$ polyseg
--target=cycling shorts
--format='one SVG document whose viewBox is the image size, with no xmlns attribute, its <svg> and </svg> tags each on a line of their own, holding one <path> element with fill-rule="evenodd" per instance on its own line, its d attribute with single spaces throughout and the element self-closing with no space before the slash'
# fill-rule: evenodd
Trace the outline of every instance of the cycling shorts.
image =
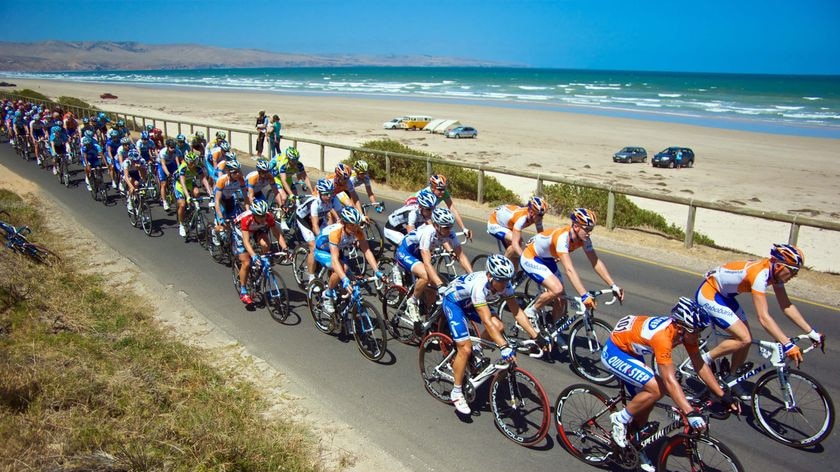
<svg viewBox="0 0 840 472">
<path fill-rule="evenodd" d="M 163 163 L 159 160 L 157 164 L 157 169 L 158 179 L 162 182 L 166 180 L 166 175 L 163 169 Z M 170 163 L 166 163 L 167 169 L 172 175 L 177 171 L 178 165 L 175 161 Z"/>
<path fill-rule="evenodd" d="M 131 170 L 128 172 L 128 176 L 135 181 L 139 182 L 143 182 L 139 171 L 137 170 Z"/>
<path fill-rule="evenodd" d="M 562 282 L 562 276 L 554 259 L 537 257 L 529 258 L 523 255 L 520 260 L 520 264 L 522 268 L 528 275 L 531 279 L 540 284 L 541 284 L 552 275 L 556 277 Z"/>
<path fill-rule="evenodd" d="M 34 129 L 32 130 L 32 134 L 33 136 L 36 140 L 45 136 L 45 130 L 42 128 L 38 129 Z"/>
<path fill-rule="evenodd" d="M 487 223 L 487 232 L 492 236 L 507 246 L 506 240 L 506 236 L 511 235 L 512 231 L 506 227 L 495 223 Z"/>
<path fill-rule="evenodd" d="M 223 219 L 232 218 L 236 216 L 235 211 L 235 206 L 233 198 L 226 198 L 222 197 L 221 202 L 220 208 L 222 215 Z"/>
<path fill-rule="evenodd" d="M 186 194 L 183 192 L 179 191 L 180 185 L 176 185 L 174 188 L 174 195 L 177 201 L 178 200 L 186 200 Z M 191 189 L 187 191 L 190 193 Z"/>
<path fill-rule="evenodd" d="M 414 266 L 421 263 L 421 261 L 411 253 L 408 249 L 406 245 L 400 244 L 395 253 L 395 256 L 399 265 L 409 272 L 411 273 Z"/>
<path fill-rule="evenodd" d="M 233 232 L 234 251 L 235 255 L 240 255 L 246 253 L 246 252 L 243 240 L 243 235 L 240 228 L 236 227 Z M 254 241 L 258 241 L 262 238 L 267 236 L 267 232 L 263 229 L 252 234 Z"/>
<path fill-rule="evenodd" d="M 480 318 L 475 310 L 470 310 L 466 313 L 461 306 L 449 295 L 444 298 L 442 308 L 448 322 L 453 341 L 460 342 L 469 339 L 469 324 L 468 319 L 480 324 L 481 322 Z"/>
<path fill-rule="evenodd" d="M 53 143 L 51 147 L 51 149 L 53 157 L 57 157 L 59 155 L 63 155 L 67 153 L 66 143 Z"/>
<path fill-rule="evenodd" d="M 607 338 L 601 353 L 601 361 L 605 367 L 615 374 L 620 379 L 624 382 L 631 396 L 633 396 L 641 390 L 650 381 L 655 378 L 655 374 L 651 368 L 645 364 L 644 358 L 630 354 L 622 350 L 612 342 L 611 338 Z"/>
<path fill-rule="evenodd" d="M 748 323 L 745 312 L 740 306 L 735 297 L 728 297 L 718 293 L 711 284 L 704 282 L 698 289 L 695 295 L 697 303 L 707 311 L 716 325 L 724 329 L 727 329 L 739 319 L 747 325 Z"/>
<path fill-rule="evenodd" d="M 308 243 L 314 242 L 316 238 L 315 234 L 310 227 L 303 222 L 304 221 L 296 217 L 296 224 L 299 230 L 304 241 Z"/>
<path fill-rule="evenodd" d="M 316 248 L 314 254 L 315 262 L 329 269 L 332 269 L 332 259 L 330 251 L 326 251 L 322 250 Z"/>
<path fill-rule="evenodd" d="M 82 165 L 90 165 L 91 168 L 99 167 L 101 164 L 101 160 L 99 156 L 97 155 L 93 158 L 88 158 L 84 155 L 82 155 Z"/>
</svg>

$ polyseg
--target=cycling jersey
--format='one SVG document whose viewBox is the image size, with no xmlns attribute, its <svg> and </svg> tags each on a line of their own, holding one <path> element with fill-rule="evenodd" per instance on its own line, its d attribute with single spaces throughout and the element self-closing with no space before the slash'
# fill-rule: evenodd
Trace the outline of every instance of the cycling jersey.
<svg viewBox="0 0 840 472">
<path fill-rule="evenodd" d="M 361 228 L 357 228 L 356 232 L 347 234 L 342 223 L 336 223 L 322 229 L 316 240 L 316 250 L 330 252 L 330 246 L 335 246 L 340 250 L 347 248 L 355 244 L 357 241 L 366 239 Z"/>
<path fill-rule="evenodd" d="M 261 231 L 275 227 L 275 220 L 273 216 L 270 212 L 266 213 L 265 219 L 262 223 L 258 222 L 250 210 L 248 210 L 237 216 L 235 220 L 235 227 L 240 231 L 247 231 L 250 233 Z"/>
<path fill-rule="evenodd" d="M 542 230 L 542 218 L 538 216 L 535 220 L 531 220 L 527 207 L 521 207 L 514 205 L 503 205 L 496 208 L 490 215 L 487 225 L 487 233 L 504 242 L 506 236 L 512 233 L 513 230 L 522 231 L 532 224 L 537 223 L 537 230 Z"/>
<path fill-rule="evenodd" d="M 421 212 L 420 206 L 417 204 L 411 204 L 409 205 L 404 205 L 389 215 L 387 223 L 395 229 L 402 229 L 403 233 L 407 232 L 402 228 L 405 226 L 410 226 L 414 228 L 427 222 L 426 221 Z"/>
<path fill-rule="evenodd" d="M 276 192 L 277 187 L 272 176 L 270 174 L 265 178 L 260 177 L 259 172 L 255 170 L 247 174 L 245 178 L 247 188 L 253 189 L 255 195 L 259 195 L 263 194 L 263 189 L 267 186 L 271 186 Z"/>
<path fill-rule="evenodd" d="M 369 187 L 371 186 L 371 180 L 370 175 L 366 174 L 365 173 L 364 178 L 359 178 L 358 174 L 354 174 L 351 178 L 352 184 L 356 187 L 362 186 Z"/>
<path fill-rule="evenodd" d="M 177 199 L 184 199 L 184 195 L 189 192 L 192 192 L 196 180 L 204 174 L 204 170 L 201 166 L 196 165 L 191 168 L 186 162 L 182 162 L 175 171 L 175 188 L 176 192 L 175 195 Z M 186 192 L 182 185 L 180 179 L 183 175 L 185 179 L 187 187 Z"/>
<path fill-rule="evenodd" d="M 39 138 L 46 135 L 46 131 L 44 122 L 40 120 L 31 120 L 29 123 L 29 129 L 31 130 L 32 134 L 35 138 Z"/>
<path fill-rule="evenodd" d="M 417 191 L 405 201 L 405 204 L 413 204 L 417 202 L 417 198 L 422 191 L 426 190 L 433 193 L 431 188 L 432 187 L 428 186 L 425 188 Z M 450 190 L 446 189 L 441 197 L 436 197 L 436 201 L 435 206 L 451 198 Z"/>
<path fill-rule="evenodd" d="M 448 285 L 443 300 L 443 310 L 448 322 L 453 340 L 457 342 L 463 341 L 469 338 L 468 318 L 480 324 L 481 320 L 475 308 L 492 304 L 500 300 L 511 299 L 514 295 L 514 288 L 511 283 L 507 283 L 504 289 L 500 292 L 493 292 L 485 272 L 481 271 L 459 276 Z"/>
<path fill-rule="evenodd" d="M 745 313 L 735 298 L 738 294 L 748 292 L 760 294 L 765 294 L 771 278 L 771 264 L 768 257 L 757 261 L 741 261 L 729 263 L 711 270 L 706 275 L 695 295 L 697 301 L 712 317 L 714 322 L 725 330 L 738 320 L 748 324 Z M 784 285 L 778 282 L 777 286 Z"/>
<path fill-rule="evenodd" d="M 523 257 L 533 258 L 538 257 L 544 259 L 550 258 L 555 259 L 559 258 L 561 254 L 568 254 L 577 249 L 582 247 L 586 252 L 590 252 L 594 251 L 591 239 L 581 240 L 572 240 L 571 235 L 572 225 L 560 228 L 548 230 L 539 233 L 533 237 L 526 246 L 523 252 Z"/>
<path fill-rule="evenodd" d="M 155 146 L 154 142 L 150 140 L 139 139 L 135 145 L 142 157 L 148 161 L 153 161 L 154 156 Z"/>
<path fill-rule="evenodd" d="M 453 250 L 461 246 L 453 231 L 447 236 L 439 235 L 433 225 L 422 225 L 406 235 L 395 252 L 397 262 L 404 268 L 410 272 L 415 265 L 421 263 L 421 250 L 425 250 L 432 251 L 438 247 L 442 247 L 444 243 L 449 242 Z"/>
<path fill-rule="evenodd" d="M 158 156 L 159 157 L 157 167 L 158 179 L 162 182 L 166 180 L 167 176 L 163 168 L 164 164 L 171 175 L 178 169 L 178 158 L 183 157 L 176 151 L 172 151 L 170 152 L 168 148 L 164 148 L 159 151 Z"/>
<path fill-rule="evenodd" d="M 246 187 L 245 179 L 240 173 L 238 179 L 232 178 L 230 174 L 224 174 L 217 180 L 214 192 L 217 193 L 222 193 L 222 199 L 232 199 L 235 193 L 242 190 Z"/>
<path fill-rule="evenodd" d="M 299 200 L 295 211 L 298 219 L 307 227 L 311 227 L 311 217 L 317 217 L 320 225 L 322 225 L 331 210 L 341 211 L 342 206 L 335 195 L 325 202 L 318 196 L 308 195 Z"/>
<path fill-rule="evenodd" d="M 147 162 L 143 157 L 140 157 L 129 160 L 127 159 L 123 161 L 123 171 L 127 170 L 130 178 L 140 181 L 142 178 L 140 171 L 140 169 L 145 169 L 147 166 Z"/>
<path fill-rule="evenodd" d="M 97 144 L 92 144 L 90 145 L 86 145 L 81 147 L 81 159 L 83 164 L 89 165 L 92 167 L 98 167 L 100 164 L 100 156 L 102 153 L 102 148 Z"/>
<path fill-rule="evenodd" d="M 348 195 L 352 192 L 355 192 L 355 187 L 351 179 L 347 179 L 341 182 L 336 178 L 336 174 L 333 173 L 326 176 L 325 179 L 333 181 L 335 188 L 334 192 L 336 195 L 342 192 L 346 192 Z"/>
</svg>

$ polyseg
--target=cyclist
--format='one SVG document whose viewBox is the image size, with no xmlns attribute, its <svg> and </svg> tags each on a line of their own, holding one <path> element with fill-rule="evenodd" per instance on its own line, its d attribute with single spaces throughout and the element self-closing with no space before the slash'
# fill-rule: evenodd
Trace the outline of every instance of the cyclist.
<svg viewBox="0 0 840 472">
<path fill-rule="evenodd" d="M 63 118 L 63 123 L 66 130 L 69 136 L 74 139 L 78 139 L 78 128 L 79 124 L 75 116 L 72 112 L 68 111 Z"/>
<path fill-rule="evenodd" d="M 112 188 L 117 189 L 117 184 L 119 181 L 119 187 L 122 191 L 125 188 L 120 177 L 122 174 L 122 164 L 125 160 L 129 151 L 134 148 L 129 137 L 123 137 L 120 141 L 120 146 L 117 150 L 116 154 L 112 157 L 106 156 L 106 160 L 109 166 L 109 170 L 112 180 Z M 93 143 L 98 145 L 94 139 Z"/>
<path fill-rule="evenodd" d="M 150 135 L 148 131 L 142 131 L 140 137 L 136 143 L 135 146 L 138 151 L 143 158 L 148 162 L 155 162 L 155 151 L 156 150 L 155 143 L 151 139 Z"/>
<path fill-rule="evenodd" d="M 214 194 L 216 218 L 216 225 L 214 229 L 213 242 L 217 241 L 217 233 L 223 230 L 223 223 L 226 218 L 233 218 L 248 204 L 247 195 L 243 196 L 242 191 L 246 186 L 245 180 L 241 172 L 241 164 L 236 160 L 229 160 L 227 163 L 228 172 L 220 177 L 215 183 Z M 180 229 L 181 236 L 185 236 L 186 232 L 182 224 Z"/>
<path fill-rule="evenodd" d="M 345 206 L 351 206 L 362 212 L 361 204 L 358 197 L 355 187 L 351 179 L 352 171 L 350 166 L 344 163 L 339 163 L 335 168 L 335 172 L 326 177 L 334 182 L 336 195 Z"/>
<path fill-rule="evenodd" d="M 465 234 L 467 239 L 471 239 L 472 235 L 470 230 L 465 226 L 459 212 L 455 207 L 450 193 L 447 189 L 448 181 L 444 175 L 440 174 L 434 174 L 429 179 L 429 186 L 425 188 L 432 192 L 437 197 L 438 205 L 441 201 L 445 202 L 447 206 L 452 213 L 456 222 Z M 412 203 L 415 198 L 419 196 L 421 189 L 408 199 L 406 203 Z"/>
<path fill-rule="evenodd" d="M 40 147 L 44 143 L 47 132 L 46 125 L 40 118 L 40 114 L 37 113 L 32 115 L 28 123 L 28 133 L 34 147 L 35 153 L 37 157 L 36 162 L 41 166 Z"/>
<path fill-rule="evenodd" d="M 487 232 L 501 243 L 505 249 L 505 254 L 517 267 L 522 253 L 522 231 L 530 225 L 535 225 L 538 233 L 543 231 L 543 216 L 549 208 L 546 199 L 534 196 L 529 199 L 526 206 L 522 207 L 514 205 L 501 205 L 491 212 L 487 225 Z"/>
<path fill-rule="evenodd" d="M 182 158 L 186 155 L 186 153 L 192 149 L 189 143 L 187 143 L 187 137 L 183 134 L 178 134 L 176 137 L 176 149 L 180 154 Z M 179 160 L 178 164 L 180 165 L 181 163 Z"/>
<path fill-rule="evenodd" d="M 110 118 L 104 112 L 100 112 L 91 122 L 95 132 L 98 136 L 99 142 L 105 142 L 106 138 L 107 126 L 110 121 Z"/>
<path fill-rule="evenodd" d="M 526 246 L 521 257 L 521 266 L 531 279 L 540 284 L 545 290 L 536 300 L 533 306 L 525 310 L 530 320 L 536 319 L 536 314 L 544 305 L 553 300 L 552 318 L 555 324 L 565 313 L 566 307 L 564 299 L 565 288 L 556 261 L 559 260 L 572 286 L 580 296 L 585 306 L 592 308 L 596 306 L 595 299 L 588 294 L 572 262 L 570 253 L 579 248 L 583 249 L 593 268 L 602 280 L 610 286 L 616 297 L 623 301 L 625 291 L 615 284 L 604 262 L 599 259 L 590 239 L 590 235 L 596 224 L 595 212 L 584 208 L 577 208 L 571 214 L 571 225 L 560 228 L 546 230 L 535 235 Z"/>
<path fill-rule="evenodd" d="M 190 147 L 194 150 L 199 153 L 201 159 L 205 154 L 205 150 L 207 146 L 207 142 L 203 132 L 201 131 L 196 131 L 190 138 Z"/>
<path fill-rule="evenodd" d="M 406 306 L 406 313 L 411 321 L 416 322 L 420 321 L 419 300 L 430 282 L 438 289 L 443 289 L 445 285 L 443 281 L 432 264 L 432 251 L 440 247 L 453 252 L 463 269 L 468 273 L 472 272 L 471 264 L 462 250 L 458 239 L 452 231 L 455 220 L 451 211 L 444 208 L 437 208 L 432 213 L 432 224 L 422 226 L 407 234 L 398 247 L 395 253 L 395 257 L 400 266 L 415 276 L 415 286 Z"/>
<path fill-rule="evenodd" d="M 732 262 L 711 270 L 706 275 L 695 295 L 697 301 L 712 317 L 715 324 L 726 330 L 732 337 L 722 341 L 703 357 L 707 364 L 719 357 L 732 354 L 731 371 L 733 375 L 746 360 L 751 343 L 751 332 L 745 312 L 736 300 L 736 295 L 750 291 L 759 322 L 768 334 L 783 346 L 783 352 L 798 365 L 803 359 L 801 351 L 785 334 L 770 314 L 766 294 L 768 286 L 772 286 L 780 309 L 794 324 L 807 333 L 814 344 L 819 346 L 825 337 L 810 326 L 795 305 L 791 302 L 784 285 L 797 275 L 804 263 L 804 253 L 795 246 L 787 244 L 774 244 L 770 251 L 770 257 L 758 260 Z M 739 397 L 749 399 L 749 394 L 738 383 L 733 389 Z"/>
<path fill-rule="evenodd" d="M 89 137 L 84 137 L 81 142 L 81 161 L 84 166 L 85 172 L 85 181 L 88 192 L 92 190 L 90 184 L 90 179 L 91 168 L 98 167 L 102 164 L 100 158 L 103 154 L 102 148 Z"/>
<path fill-rule="evenodd" d="M 126 125 L 126 123 L 124 119 L 118 119 L 115 126 L 114 127 L 119 133 L 121 138 L 124 137 L 130 137 L 131 133 L 129 129 Z"/>
<path fill-rule="evenodd" d="M 215 168 L 217 178 L 222 175 L 228 172 L 228 162 L 233 161 L 238 161 L 237 155 L 231 151 L 225 153 L 217 160 L 216 169 Z"/>
<path fill-rule="evenodd" d="M 226 159 L 226 155 L 230 152 L 230 147 L 227 141 L 223 140 L 211 148 L 209 148 L 205 159 L 205 165 L 208 171 L 208 175 L 215 180 L 218 176 L 218 166 L 220 162 Z"/>
<path fill-rule="evenodd" d="M 288 253 L 288 248 L 277 224 L 268 209 L 267 203 L 263 199 L 252 202 L 250 209 L 236 216 L 233 234 L 235 251 L 240 261 L 239 277 L 240 285 L 240 300 L 247 305 L 252 305 L 253 301 L 247 291 L 247 279 L 251 264 L 260 264 L 260 259 L 251 242 L 251 236 L 258 243 L 264 252 L 269 251 L 270 241 L 268 237 L 267 230 L 271 231 L 282 250 Z"/>
<path fill-rule="evenodd" d="M 370 204 L 376 204 L 377 202 L 376 198 L 372 189 L 371 180 L 369 173 L 369 164 L 364 160 L 358 160 L 353 165 L 354 174 L 351 179 L 354 187 L 358 188 L 363 185 L 369 198 Z"/>
<path fill-rule="evenodd" d="M 334 186 L 333 181 L 325 179 L 319 179 L 316 184 L 317 197 L 310 195 L 304 196 L 298 203 L 296 209 L 296 224 L 303 239 L 309 247 L 309 252 L 307 256 L 307 284 L 314 279 L 315 265 L 315 249 L 316 235 L 320 234 L 321 229 L 331 224 L 337 223 L 339 219 L 339 213 L 343 207 L 334 194 Z"/>
<path fill-rule="evenodd" d="M 208 196 L 213 194 L 211 183 L 203 167 L 198 164 L 199 154 L 193 151 L 188 151 L 184 158 L 183 162 L 179 165 L 175 172 L 175 176 L 176 180 L 174 190 L 177 203 L 177 215 L 180 227 L 184 227 L 184 219 L 186 206 L 192 197 L 198 197 L 199 193 L 199 189 L 194 184 L 199 178 Z"/>
<path fill-rule="evenodd" d="M 161 201 L 164 211 L 169 211 L 170 207 L 166 197 L 168 192 L 172 190 L 170 187 L 173 183 L 169 181 L 169 186 L 167 186 L 167 179 L 177 170 L 182 157 L 176 147 L 175 141 L 168 138 L 165 142 L 165 147 L 159 151 L 158 156 L 157 169 L 158 179 L 160 183 L 160 189 Z"/>
<path fill-rule="evenodd" d="M 437 197 L 425 188 L 418 195 L 414 202 L 407 204 L 396 210 L 389 216 L 384 229 L 384 235 L 395 247 L 399 245 L 407 234 L 419 227 L 431 221 L 432 212 L 437 204 Z"/>
<path fill-rule="evenodd" d="M 605 342 L 600 361 L 623 382 L 632 398 L 623 410 L 611 414 L 612 436 L 616 444 L 622 448 L 627 446 L 628 425 L 632 422 L 637 432 L 643 428 L 655 403 L 667 393 L 679 409 L 686 414 L 691 427 L 700 430 L 706 427 L 702 416 L 692 407 L 676 377 L 672 356 L 672 349 L 679 344 L 684 345 L 699 376 L 710 390 L 719 397 L 726 406 L 736 413 L 740 412 L 740 407 L 731 394 L 722 390 L 710 368 L 703 361 L 699 352 L 699 335 L 711 322 L 709 314 L 692 299 L 681 297 L 668 316 L 625 316 L 618 321 L 609 339 Z M 644 357 L 650 353 L 656 359 L 658 374 L 646 363 Z M 643 455 L 641 459 L 643 471 L 654 471 L 653 466 L 648 458 Z"/>
<path fill-rule="evenodd" d="M 50 151 L 53 157 L 53 174 L 58 175 L 59 159 L 63 159 L 67 152 L 67 145 L 69 138 L 66 131 L 63 127 L 56 125 L 51 128 L 49 137 L 50 147 Z"/>
<path fill-rule="evenodd" d="M 92 124 L 89 117 L 83 117 L 82 120 L 82 126 L 80 130 L 80 135 L 85 136 L 87 131 L 91 131 L 91 133 L 95 133 L 95 128 L 94 124 Z M 92 138 L 95 136 L 91 136 Z"/>
<path fill-rule="evenodd" d="M 297 187 L 297 182 L 303 181 L 309 190 L 313 187 L 306 171 L 305 167 L 300 160 L 300 155 L 298 150 L 294 147 L 288 147 L 285 152 L 285 156 L 280 154 L 276 155 L 271 161 L 270 166 L 275 177 L 275 182 L 282 187 L 283 191 L 281 197 L 284 203 L 289 196 L 298 194 L 298 190 L 304 190 Z"/>
<path fill-rule="evenodd" d="M 383 274 L 379 272 L 377 262 L 361 229 L 363 218 L 362 214 L 355 208 L 346 206 L 339 212 L 340 222 L 326 227 L 321 231 L 316 239 L 315 258 L 318 263 L 331 270 L 328 282 L 328 289 L 323 293 L 324 308 L 325 312 L 331 315 L 335 313 L 335 288 L 340 281 L 343 289 L 347 289 L 351 284 L 341 257 L 341 250 L 356 244 L 363 253 L 367 262 L 375 272 L 376 277 L 383 278 Z"/>
<path fill-rule="evenodd" d="M 442 307 L 447 319 L 457 351 L 452 364 L 454 383 L 450 398 L 458 412 L 465 415 L 471 414 L 471 410 L 462 392 L 462 383 L 466 365 L 473 350 L 469 337 L 469 326 L 467 318 L 484 326 L 481 337 L 494 342 L 499 348 L 504 361 L 514 360 L 515 351 L 507 344 L 503 335 L 504 326 L 500 319 L 492 315 L 489 306 L 500 300 L 504 300 L 515 317 L 540 347 L 545 348 L 548 344 L 544 337 L 538 336 L 514 298 L 514 288 L 510 282 L 514 275 L 515 269 L 511 261 L 501 254 L 495 254 L 488 257 L 486 271 L 472 272 L 458 277 L 448 284 L 444 293 Z M 479 347 L 473 354 L 477 370 L 481 371 L 489 365 L 489 361 L 481 355 Z"/>
<path fill-rule="evenodd" d="M 132 148 L 127 153 L 126 158 L 122 161 L 121 165 L 123 173 L 123 179 L 127 192 L 126 198 L 127 210 L 133 211 L 132 197 L 136 190 L 143 185 L 147 177 L 147 163 L 140 153 L 137 149 Z"/>
<path fill-rule="evenodd" d="M 118 150 L 121 145 L 121 137 L 118 130 L 114 129 L 110 129 L 106 135 L 107 139 L 104 143 L 104 148 L 107 158 L 112 160 L 115 156 Z"/>
<path fill-rule="evenodd" d="M 150 131 L 150 135 L 156 149 L 162 149 L 165 144 L 165 140 L 162 129 L 155 128 Z"/>
<path fill-rule="evenodd" d="M 282 205 L 283 201 L 281 197 L 281 193 L 269 170 L 269 161 L 264 159 L 258 159 L 256 162 L 256 170 L 249 173 L 245 177 L 249 199 L 252 201 L 261 200 L 266 201 L 266 195 L 263 191 L 267 186 L 273 191 L 274 199 L 278 206 Z"/>
<path fill-rule="evenodd" d="M 205 145 L 205 151 L 206 153 L 205 158 L 206 160 L 210 158 L 210 154 L 212 149 L 220 146 L 222 142 L 226 142 L 226 133 L 223 131 L 217 131 L 214 140 L 210 143 Z M 196 132 L 196 137 L 198 134 Z"/>
</svg>

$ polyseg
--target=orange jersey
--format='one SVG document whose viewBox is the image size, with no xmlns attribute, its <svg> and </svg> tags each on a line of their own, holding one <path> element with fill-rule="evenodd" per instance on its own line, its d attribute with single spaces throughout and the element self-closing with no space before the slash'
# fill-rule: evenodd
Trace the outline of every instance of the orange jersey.
<svg viewBox="0 0 840 472">
<path fill-rule="evenodd" d="M 350 195 L 350 192 L 355 192 L 355 187 L 351 179 L 347 179 L 342 182 L 335 178 L 337 174 L 333 173 L 324 177 L 328 180 L 332 180 L 335 186 L 334 194 L 337 195 L 342 192 L 346 192 Z"/>
<path fill-rule="evenodd" d="M 632 355 L 643 356 L 652 353 L 658 364 L 672 364 L 672 348 L 682 342 L 677 333 L 677 327 L 672 321 L 670 317 L 665 316 L 655 317 L 640 315 L 637 316 L 626 316 L 618 321 L 611 335 L 612 342 L 623 351 Z M 699 349 L 697 344 L 683 343 L 689 353 L 698 353 Z"/>
<path fill-rule="evenodd" d="M 510 230 L 516 230 L 521 231 L 535 222 L 529 219 L 528 208 L 514 205 L 503 205 L 496 208 L 490 215 L 488 223 L 506 227 Z"/>
<path fill-rule="evenodd" d="M 751 292 L 765 294 L 770 281 L 770 260 L 767 258 L 755 261 L 746 261 L 732 262 L 716 268 L 706 274 L 706 282 L 714 288 L 720 294 L 731 297 L 740 293 Z"/>
<path fill-rule="evenodd" d="M 582 240 L 572 240 L 571 229 L 571 225 L 560 228 L 546 230 L 535 235 L 526 246 L 523 252 L 523 257 L 532 259 L 535 257 L 557 259 L 563 253 L 568 254 L 577 249 L 582 247 L 586 252 L 591 252 L 594 250 L 590 239 Z"/>
</svg>

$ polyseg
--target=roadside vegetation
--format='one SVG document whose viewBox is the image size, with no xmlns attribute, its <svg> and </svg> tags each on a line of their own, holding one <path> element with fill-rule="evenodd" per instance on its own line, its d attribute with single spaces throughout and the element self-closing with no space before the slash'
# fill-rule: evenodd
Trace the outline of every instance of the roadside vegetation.
<svg viewBox="0 0 840 472">
<path fill-rule="evenodd" d="M 14 90 L 10 92 L 11 94 L 25 97 L 33 100 L 50 101 L 50 98 L 40 93 L 30 89 L 25 89 L 21 90 Z"/>
<path fill-rule="evenodd" d="M 266 404 L 256 388 L 207 363 L 208 353 L 168 338 L 149 312 L 149 303 L 126 290 L 112 288 L 102 277 L 80 273 L 73 266 L 85 266 L 88 261 L 75 260 L 62 253 L 65 262 L 52 268 L 37 265 L 8 251 L 0 251 L 0 343 L 0 432 L 0 470 L 86 470 L 109 471 L 148 470 L 250 470 L 323 471 L 316 439 L 306 428 L 289 420 L 263 418 Z M 11 224 L 32 226 L 32 237 L 54 249 L 60 247 L 61 236 L 50 234 L 42 216 L 17 195 L 0 189 L 0 207 L 11 214 Z"/>
</svg>

